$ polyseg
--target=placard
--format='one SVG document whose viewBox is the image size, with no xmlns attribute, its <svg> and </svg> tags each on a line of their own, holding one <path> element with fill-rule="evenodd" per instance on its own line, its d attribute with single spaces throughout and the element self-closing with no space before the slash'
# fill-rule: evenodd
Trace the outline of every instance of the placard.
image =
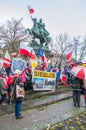
<svg viewBox="0 0 86 130">
<path fill-rule="evenodd" d="M 55 90 L 56 82 L 56 73 L 52 72 L 47 72 L 35 70 L 33 72 L 33 89 L 36 90 Z"/>
<path fill-rule="evenodd" d="M 20 70 L 22 73 L 22 69 L 23 70 L 26 63 L 25 61 L 20 58 L 13 58 L 12 62 L 12 66 L 11 67 L 14 74 L 16 70 Z"/>
</svg>

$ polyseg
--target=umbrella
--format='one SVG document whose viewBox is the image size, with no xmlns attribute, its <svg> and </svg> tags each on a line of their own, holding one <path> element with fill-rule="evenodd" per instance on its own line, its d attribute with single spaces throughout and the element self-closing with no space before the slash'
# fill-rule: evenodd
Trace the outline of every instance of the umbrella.
<svg viewBox="0 0 86 130">
<path fill-rule="evenodd" d="M 76 77 L 82 79 L 86 79 L 86 67 L 80 66 L 76 66 L 72 68 L 71 73 Z"/>
</svg>

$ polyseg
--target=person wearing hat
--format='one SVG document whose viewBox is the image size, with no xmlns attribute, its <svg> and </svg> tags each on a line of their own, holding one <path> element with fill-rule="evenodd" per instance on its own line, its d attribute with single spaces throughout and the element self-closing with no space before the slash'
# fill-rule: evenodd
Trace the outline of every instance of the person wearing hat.
<svg viewBox="0 0 86 130">
<path fill-rule="evenodd" d="M 17 78 L 15 82 L 13 91 L 11 95 L 15 96 L 14 97 L 15 103 L 15 117 L 16 119 L 20 119 L 23 118 L 23 117 L 20 112 L 22 107 L 22 102 L 24 98 L 25 94 L 24 88 L 24 84 L 21 79 L 21 77 Z"/>
</svg>

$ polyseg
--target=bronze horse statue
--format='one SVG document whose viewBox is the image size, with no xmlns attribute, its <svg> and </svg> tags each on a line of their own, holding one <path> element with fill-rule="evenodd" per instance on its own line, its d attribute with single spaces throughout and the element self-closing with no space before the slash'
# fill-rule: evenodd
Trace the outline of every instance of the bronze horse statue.
<svg viewBox="0 0 86 130">
<path fill-rule="evenodd" d="M 28 28 L 27 30 L 29 33 L 33 38 L 35 41 L 35 38 L 39 39 L 41 47 L 42 46 L 44 46 L 44 42 L 46 47 L 51 40 L 51 37 L 49 37 L 50 34 L 48 32 L 45 28 L 45 24 L 41 21 L 43 20 L 41 18 L 39 21 L 38 23 L 36 18 L 31 18 L 33 22 L 33 26 L 32 29 L 30 29 Z"/>
</svg>

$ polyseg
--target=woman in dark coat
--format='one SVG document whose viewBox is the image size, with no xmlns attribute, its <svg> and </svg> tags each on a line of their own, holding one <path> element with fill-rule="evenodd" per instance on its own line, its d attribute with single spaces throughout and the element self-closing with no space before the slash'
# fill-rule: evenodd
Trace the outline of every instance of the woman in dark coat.
<svg viewBox="0 0 86 130">
<path fill-rule="evenodd" d="M 81 91 L 81 87 L 83 84 L 83 80 L 78 78 L 71 74 L 71 83 L 73 94 L 73 100 L 75 108 L 76 106 L 80 107 L 80 97 Z"/>
<path fill-rule="evenodd" d="M 16 119 L 20 119 L 24 117 L 21 116 L 20 110 L 21 112 L 22 102 L 25 94 L 24 91 L 24 84 L 21 80 L 21 77 L 17 78 L 15 81 L 13 90 L 12 95 L 14 96 L 15 104 L 15 115 Z"/>
</svg>

